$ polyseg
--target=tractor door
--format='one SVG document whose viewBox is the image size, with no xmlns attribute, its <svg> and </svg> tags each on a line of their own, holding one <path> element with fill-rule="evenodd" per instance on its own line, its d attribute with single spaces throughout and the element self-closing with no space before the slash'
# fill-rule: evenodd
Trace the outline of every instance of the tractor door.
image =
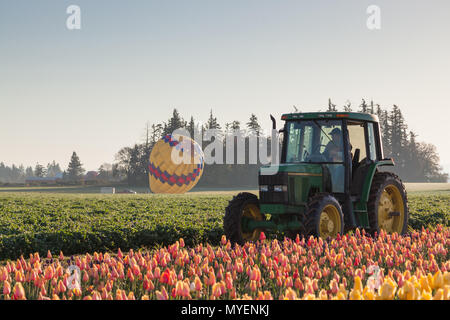
<svg viewBox="0 0 450 320">
<path fill-rule="evenodd" d="M 348 121 L 347 126 L 349 134 L 349 139 L 351 150 L 352 161 L 351 188 L 351 194 L 355 196 L 360 196 L 365 179 L 372 164 L 376 161 L 378 157 L 375 131 L 374 124 L 370 122 L 354 121 Z"/>
<path fill-rule="evenodd" d="M 321 146 L 320 150 L 326 162 L 325 165 L 331 177 L 332 193 L 338 193 L 344 194 L 345 190 L 345 181 L 344 150 L 343 141 L 344 139 L 343 134 L 342 121 L 338 120 L 320 121 L 321 126 L 320 130 L 316 128 L 316 133 L 318 133 L 319 139 L 315 144 Z"/>
</svg>

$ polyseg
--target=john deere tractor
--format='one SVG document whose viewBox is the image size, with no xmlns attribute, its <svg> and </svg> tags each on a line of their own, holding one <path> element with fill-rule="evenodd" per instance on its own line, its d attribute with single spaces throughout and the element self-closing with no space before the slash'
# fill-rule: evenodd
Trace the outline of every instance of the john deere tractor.
<svg viewBox="0 0 450 320">
<path fill-rule="evenodd" d="M 224 219 L 225 234 L 230 241 L 241 244 L 245 242 L 258 240 L 262 231 L 270 230 L 283 232 L 290 236 L 299 235 L 333 238 L 340 234 L 356 228 L 363 228 L 372 234 L 383 229 L 389 233 L 403 234 L 407 231 L 408 215 L 407 196 L 404 185 L 398 176 L 393 173 L 379 170 L 384 166 L 394 166 L 393 159 L 384 159 L 378 117 L 372 114 L 343 112 L 325 112 L 321 113 L 298 113 L 284 114 L 281 119 L 285 121 L 284 128 L 279 131 L 283 133 L 280 164 L 261 167 L 259 171 L 259 198 L 251 193 L 241 192 L 229 202 Z M 275 119 L 271 116 L 275 128 Z"/>
</svg>

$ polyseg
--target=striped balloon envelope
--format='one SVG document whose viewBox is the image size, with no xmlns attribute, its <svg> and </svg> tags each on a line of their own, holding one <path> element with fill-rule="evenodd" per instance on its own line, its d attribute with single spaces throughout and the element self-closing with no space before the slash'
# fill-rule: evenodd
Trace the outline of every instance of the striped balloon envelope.
<svg viewBox="0 0 450 320">
<path fill-rule="evenodd" d="M 168 134 L 156 143 L 151 152 L 149 164 L 149 178 L 150 188 L 153 193 L 162 193 L 179 194 L 187 192 L 197 184 L 202 175 L 204 166 L 204 155 L 198 143 L 188 137 L 180 135 L 175 136 Z"/>
</svg>

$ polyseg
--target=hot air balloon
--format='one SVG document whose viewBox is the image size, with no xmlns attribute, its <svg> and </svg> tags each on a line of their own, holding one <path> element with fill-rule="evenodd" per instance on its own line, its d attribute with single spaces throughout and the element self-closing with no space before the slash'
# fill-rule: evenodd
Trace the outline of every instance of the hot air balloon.
<svg viewBox="0 0 450 320">
<path fill-rule="evenodd" d="M 199 144 L 190 138 L 185 136 L 168 134 L 156 143 L 152 150 L 149 163 L 149 178 L 150 188 L 153 193 L 162 193 L 179 194 L 187 192 L 197 184 L 203 172 L 204 164 L 204 155 Z"/>
</svg>

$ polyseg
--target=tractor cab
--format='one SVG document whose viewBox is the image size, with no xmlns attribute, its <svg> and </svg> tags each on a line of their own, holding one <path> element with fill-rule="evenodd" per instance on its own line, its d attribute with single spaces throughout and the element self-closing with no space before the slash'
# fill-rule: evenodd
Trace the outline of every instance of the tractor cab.
<svg viewBox="0 0 450 320">
<path fill-rule="evenodd" d="M 241 243 L 247 240 L 256 240 L 262 230 L 275 230 L 282 231 L 289 235 L 301 234 L 307 236 L 335 237 L 339 234 L 357 227 L 366 229 L 370 232 L 375 232 L 382 228 L 389 232 L 406 232 L 408 214 L 405 188 L 400 179 L 392 173 L 379 171 L 379 167 L 394 164 L 392 159 L 383 159 L 380 130 L 377 116 L 363 113 L 351 113 L 325 112 L 323 113 L 302 113 L 284 114 L 281 119 L 285 120 L 280 164 L 261 167 L 259 174 L 259 199 L 255 194 L 243 193 L 236 196 L 229 204 L 224 219 L 224 229 L 229 238 Z"/>
</svg>

